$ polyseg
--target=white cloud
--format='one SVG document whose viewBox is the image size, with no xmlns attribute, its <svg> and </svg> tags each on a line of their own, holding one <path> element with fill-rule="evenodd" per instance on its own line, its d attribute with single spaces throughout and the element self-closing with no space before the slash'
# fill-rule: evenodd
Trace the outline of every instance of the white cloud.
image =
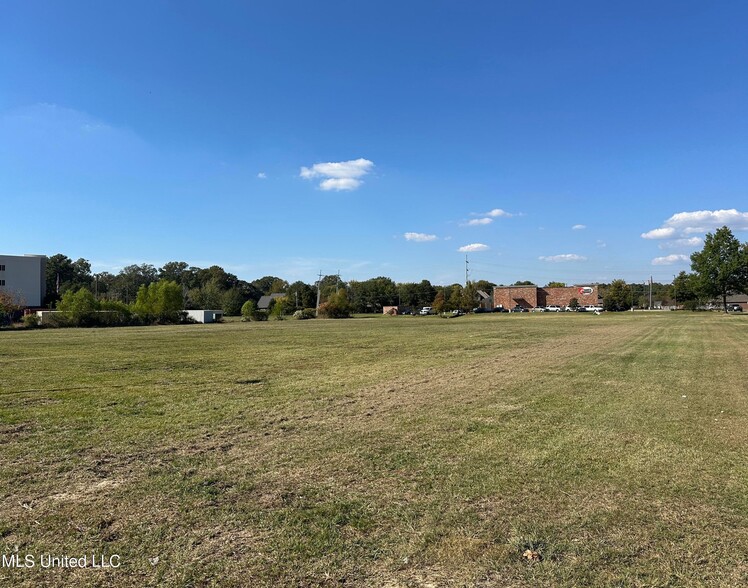
<svg viewBox="0 0 748 588">
<path fill-rule="evenodd" d="M 479 213 L 471 213 L 472 216 L 491 217 L 491 218 L 504 217 L 510 217 L 514 216 L 513 214 L 503 210 L 503 209 L 496 208 L 487 212 Z"/>
<path fill-rule="evenodd" d="M 546 256 L 540 256 L 538 259 L 542 261 L 558 263 L 559 262 L 582 261 L 586 261 L 586 257 L 575 254 L 558 254 L 560 255 Z"/>
<path fill-rule="evenodd" d="M 572 230 L 583 230 L 587 228 L 586 225 L 582 224 L 575 224 L 577 225 L 572 226 Z"/>
<path fill-rule="evenodd" d="M 603 248 L 607 247 L 607 243 L 601 240 L 597 240 L 596 243 L 597 247 L 599 248 Z"/>
<path fill-rule="evenodd" d="M 478 243 L 473 243 L 475 244 L 471 244 L 463 246 L 458 249 L 459 252 L 476 252 L 489 250 L 491 248 L 487 245 Z"/>
<path fill-rule="evenodd" d="M 472 219 L 466 222 L 461 224 L 461 226 L 481 226 L 490 224 L 494 221 L 492 218 L 484 217 L 485 218 Z"/>
<path fill-rule="evenodd" d="M 433 241 L 437 239 L 436 235 L 422 233 L 412 232 L 404 232 L 404 238 L 409 241 L 420 242 L 426 242 Z"/>
<path fill-rule="evenodd" d="M 320 182 L 319 186 L 322 191 L 341 191 L 346 190 L 351 191 L 356 189 L 361 185 L 362 181 L 352 178 L 329 178 Z"/>
<path fill-rule="evenodd" d="M 373 162 L 363 158 L 341 162 L 316 163 L 310 167 L 302 167 L 300 171 L 300 177 L 306 179 L 311 179 L 322 178 L 319 185 L 320 189 L 327 191 L 332 190 L 338 191 L 347 190 L 349 191 L 357 189 L 363 183 L 360 178 L 369 173 L 374 166 Z"/>
<path fill-rule="evenodd" d="M 257 174 L 257 178 L 260 179 L 266 179 L 267 177 L 266 173 L 264 172 L 260 172 Z"/>
<path fill-rule="evenodd" d="M 672 254 L 667 256 L 654 258 L 651 263 L 654 265 L 670 265 L 682 262 L 686 262 L 690 261 L 689 257 L 685 255 L 679 254 Z"/>
<path fill-rule="evenodd" d="M 675 229 L 671 227 L 664 227 L 662 228 L 654 229 L 640 235 L 645 239 L 663 239 L 673 237 L 675 234 Z"/>
<path fill-rule="evenodd" d="M 707 210 L 677 213 L 673 215 L 664 222 L 662 227 L 642 234 L 642 238 L 649 239 L 669 238 L 679 234 L 683 236 L 695 234 L 701 234 L 715 230 L 722 226 L 727 226 L 734 230 L 748 230 L 748 212 L 740 212 L 735 209 L 724 209 L 711 211 Z"/>
<path fill-rule="evenodd" d="M 658 244 L 659 249 L 691 248 L 696 247 L 701 247 L 704 242 L 702 238 L 698 237 L 693 237 L 689 238 L 683 238 Z"/>
</svg>

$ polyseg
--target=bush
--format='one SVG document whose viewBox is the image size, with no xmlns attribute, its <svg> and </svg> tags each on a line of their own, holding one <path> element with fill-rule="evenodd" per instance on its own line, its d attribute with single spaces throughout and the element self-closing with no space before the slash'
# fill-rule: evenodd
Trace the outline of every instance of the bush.
<svg viewBox="0 0 748 588">
<path fill-rule="evenodd" d="M 26 328 L 34 328 L 39 326 L 39 317 L 35 314 L 28 314 L 23 317 L 23 323 Z"/>
<path fill-rule="evenodd" d="M 253 315 L 256 311 L 256 306 L 253 300 L 248 300 L 241 306 L 241 316 L 243 322 L 247 322 L 251 320 Z"/>
<path fill-rule="evenodd" d="M 347 295 L 345 290 L 341 289 L 330 297 L 326 302 L 320 305 L 318 312 L 318 317 L 331 318 L 350 318 L 351 306 L 348 300 Z"/>
<path fill-rule="evenodd" d="M 316 310 L 312 308 L 306 308 L 302 310 L 298 310 L 293 313 L 293 318 L 299 320 L 303 320 L 312 319 L 316 317 Z"/>
<path fill-rule="evenodd" d="M 266 311 L 258 310 L 254 301 L 249 300 L 243 304 L 241 309 L 242 321 L 246 322 L 253 321 L 264 321 L 268 319 L 268 315 Z"/>
</svg>

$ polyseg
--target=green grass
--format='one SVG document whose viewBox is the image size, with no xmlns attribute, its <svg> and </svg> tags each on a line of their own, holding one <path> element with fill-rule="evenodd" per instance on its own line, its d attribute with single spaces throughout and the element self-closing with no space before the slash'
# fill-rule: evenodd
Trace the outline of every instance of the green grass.
<svg viewBox="0 0 748 588">
<path fill-rule="evenodd" d="M 748 584 L 748 318 L 707 313 L 631 313 L 602 315 L 480 315 L 447 320 L 434 317 L 388 317 L 140 328 L 0 332 L 0 554 L 121 555 L 123 566 L 116 570 L 0 569 L 0 586 L 32 586 L 740 586 Z M 530 549 L 541 559 L 522 557 Z"/>
</svg>

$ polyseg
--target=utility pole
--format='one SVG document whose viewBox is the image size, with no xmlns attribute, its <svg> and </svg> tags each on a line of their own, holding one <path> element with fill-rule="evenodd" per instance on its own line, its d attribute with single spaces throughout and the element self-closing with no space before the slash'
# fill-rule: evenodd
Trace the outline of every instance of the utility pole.
<svg viewBox="0 0 748 588">
<path fill-rule="evenodd" d="M 339 269 L 336 275 L 337 276 L 336 285 L 336 295 L 338 292 L 340 280 L 340 271 Z"/>
<path fill-rule="evenodd" d="M 468 285 L 469 279 L 469 265 L 468 256 L 466 253 L 465 260 L 465 287 L 469 286 Z"/>
<path fill-rule="evenodd" d="M 675 309 L 677 312 L 677 292 L 676 275 L 673 275 L 674 298 L 674 303 Z"/>
<path fill-rule="evenodd" d="M 632 282 L 631 285 L 631 308 L 632 314 L 634 311 L 634 282 Z"/>
<path fill-rule="evenodd" d="M 649 283 L 649 310 L 652 310 L 652 288 L 653 278 L 654 277 L 650 276 Z"/>
<path fill-rule="evenodd" d="M 319 277 L 317 283 L 317 296 L 316 309 L 315 316 L 317 316 L 320 304 L 321 288 L 321 286 L 322 274 L 320 269 Z"/>
</svg>

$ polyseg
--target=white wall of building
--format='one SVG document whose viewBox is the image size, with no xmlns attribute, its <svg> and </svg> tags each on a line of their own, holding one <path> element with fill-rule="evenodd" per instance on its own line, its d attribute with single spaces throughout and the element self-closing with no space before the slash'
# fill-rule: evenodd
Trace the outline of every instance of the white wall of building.
<svg viewBox="0 0 748 588">
<path fill-rule="evenodd" d="M 223 317 L 223 310 L 186 310 L 188 317 L 194 320 L 199 323 L 210 323 L 215 322 L 219 320 Z"/>
<path fill-rule="evenodd" d="M 37 307 L 41 306 L 46 293 L 46 256 L 38 255 L 25 255 L 21 256 L 7 255 L 0 255 L 0 291 L 10 294 L 18 299 L 21 304 L 25 306 Z"/>
</svg>

